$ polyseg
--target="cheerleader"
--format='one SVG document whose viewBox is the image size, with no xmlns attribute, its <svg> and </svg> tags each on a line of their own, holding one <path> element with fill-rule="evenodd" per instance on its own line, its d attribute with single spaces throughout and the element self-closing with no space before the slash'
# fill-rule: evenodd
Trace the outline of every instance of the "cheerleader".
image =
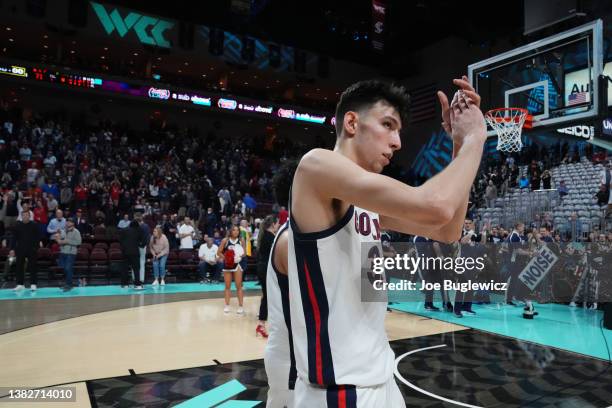
<svg viewBox="0 0 612 408">
<path fill-rule="evenodd" d="M 243 276 L 243 270 L 240 264 L 245 254 L 245 246 L 244 242 L 240 237 L 240 230 L 238 226 L 234 225 L 229 231 L 227 237 L 223 239 L 219 247 L 217 255 L 224 259 L 223 271 L 225 286 L 224 292 L 225 302 L 224 313 L 230 313 L 231 283 L 233 277 L 235 284 L 239 306 L 237 310 L 237 314 L 244 315 L 243 304 L 243 290 L 242 286 Z"/>
</svg>

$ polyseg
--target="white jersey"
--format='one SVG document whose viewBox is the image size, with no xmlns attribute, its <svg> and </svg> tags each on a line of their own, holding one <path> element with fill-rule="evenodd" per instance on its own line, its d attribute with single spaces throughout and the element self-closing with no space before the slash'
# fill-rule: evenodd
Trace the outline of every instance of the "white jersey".
<svg viewBox="0 0 612 408">
<path fill-rule="evenodd" d="M 295 386 L 296 376 L 295 360 L 293 352 L 289 303 L 289 296 L 288 277 L 278 272 L 273 264 L 274 254 L 278 238 L 287 228 L 287 222 L 279 230 L 273 243 L 267 268 L 266 280 L 268 311 L 269 336 L 264 353 L 264 362 L 268 380 L 269 390 L 267 402 L 267 407 L 273 408 L 291 406 L 292 399 L 291 392 Z"/>
<path fill-rule="evenodd" d="M 288 258 L 291 323 L 297 371 L 299 380 L 312 385 L 321 386 L 347 385 L 359 387 L 372 387 L 385 383 L 393 378 L 394 354 L 390 347 L 384 324 L 387 304 L 385 295 L 376 302 L 362 302 L 362 243 L 374 243 L 381 254 L 380 238 L 381 234 L 378 215 L 351 205 L 346 213 L 336 225 L 323 231 L 311 233 L 300 233 L 296 222 L 290 214 Z"/>
</svg>

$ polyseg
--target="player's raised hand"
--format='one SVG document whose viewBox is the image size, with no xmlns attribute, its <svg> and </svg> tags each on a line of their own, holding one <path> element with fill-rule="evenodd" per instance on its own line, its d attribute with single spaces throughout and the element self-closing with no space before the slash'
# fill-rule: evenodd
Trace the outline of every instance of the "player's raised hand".
<svg viewBox="0 0 612 408">
<path fill-rule="evenodd" d="M 463 75 L 461 79 L 454 79 L 453 82 L 470 100 L 473 104 L 480 108 L 481 98 L 480 96 L 471 85 L 468 80 L 467 76 Z"/>
<path fill-rule="evenodd" d="M 453 141 L 463 144 L 467 140 L 474 140 L 478 143 L 483 143 L 486 139 L 486 127 L 483 115 L 481 111 L 464 92 L 460 90 L 456 94 L 450 106 L 450 124 Z"/>
<path fill-rule="evenodd" d="M 481 97 L 476 93 L 474 89 L 470 84 L 466 75 L 459 79 L 454 79 L 453 82 L 469 99 L 474 104 L 478 107 L 480 107 Z M 450 135 L 451 134 L 450 113 L 450 108 L 447 96 L 442 92 L 438 90 L 437 95 L 439 99 L 442 111 L 442 126 L 446 132 Z"/>
</svg>

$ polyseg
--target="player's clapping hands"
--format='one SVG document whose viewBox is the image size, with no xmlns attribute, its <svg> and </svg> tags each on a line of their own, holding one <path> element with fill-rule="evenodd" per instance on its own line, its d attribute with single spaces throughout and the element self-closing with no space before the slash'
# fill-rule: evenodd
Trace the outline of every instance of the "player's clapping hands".
<svg viewBox="0 0 612 408">
<path fill-rule="evenodd" d="M 482 142 L 486 136 L 486 128 L 483 115 L 479 108 L 481 99 L 474 89 L 469 83 L 467 77 L 465 75 L 460 79 L 454 79 L 453 83 L 460 88 L 455 94 L 451 103 L 449 104 L 447 96 L 439 90 L 438 95 L 442 110 L 442 125 L 446 132 L 451 135 L 455 143 L 462 144 L 466 137 L 473 137 L 482 138 Z"/>
</svg>

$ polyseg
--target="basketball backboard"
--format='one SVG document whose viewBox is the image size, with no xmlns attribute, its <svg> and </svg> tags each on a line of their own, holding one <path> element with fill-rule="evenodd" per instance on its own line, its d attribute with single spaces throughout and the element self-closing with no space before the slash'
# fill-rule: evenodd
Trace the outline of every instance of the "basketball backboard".
<svg viewBox="0 0 612 408">
<path fill-rule="evenodd" d="M 603 71 L 603 24 L 600 19 L 584 25 L 514 49 L 468 66 L 468 75 L 470 81 L 482 98 L 481 105 L 483 112 L 497 108 L 523 108 L 528 110 L 532 117 L 532 128 L 545 127 L 563 127 L 570 123 L 596 117 L 599 113 L 601 103 L 599 78 Z M 488 135 L 492 137 L 496 133 L 488 126 Z"/>
</svg>

